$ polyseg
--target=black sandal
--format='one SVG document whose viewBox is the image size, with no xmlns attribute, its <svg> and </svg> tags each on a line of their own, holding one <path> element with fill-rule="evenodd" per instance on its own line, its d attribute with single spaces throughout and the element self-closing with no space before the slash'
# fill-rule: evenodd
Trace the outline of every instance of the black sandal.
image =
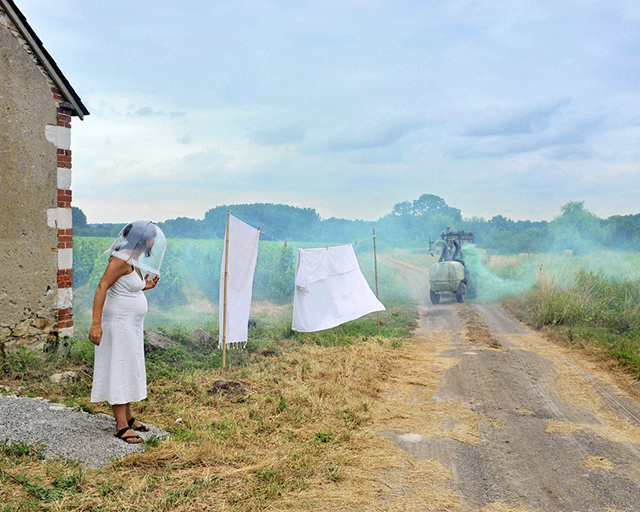
<svg viewBox="0 0 640 512">
<path fill-rule="evenodd" d="M 127 431 L 131 430 L 130 427 L 125 427 L 116 433 L 114 436 L 124 441 L 129 444 L 138 444 L 144 441 L 143 438 L 137 435 L 123 436 Z"/>
<path fill-rule="evenodd" d="M 139 427 L 133 427 L 133 422 L 134 424 L 136 420 L 133 416 L 128 422 L 129 427 L 134 430 L 142 432 L 146 432 L 151 431 L 149 427 L 141 423 Z"/>
</svg>

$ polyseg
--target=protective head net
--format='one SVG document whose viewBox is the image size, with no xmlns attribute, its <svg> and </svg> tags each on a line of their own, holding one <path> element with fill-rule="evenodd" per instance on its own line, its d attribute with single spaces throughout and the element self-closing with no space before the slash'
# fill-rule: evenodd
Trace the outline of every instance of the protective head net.
<svg viewBox="0 0 640 512">
<path fill-rule="evenodd" d="M 147 272 L 159 276 L 160 274 L 160 268 L 166 247 L 166 239 L 161 229 L 151 221 L 139 220 L 126 225 L 121 231 L 118 236 L 109 249 L 105 251 L 105 254 L 121 259 L 138 268 L 143 272 Z"/>
</svg>

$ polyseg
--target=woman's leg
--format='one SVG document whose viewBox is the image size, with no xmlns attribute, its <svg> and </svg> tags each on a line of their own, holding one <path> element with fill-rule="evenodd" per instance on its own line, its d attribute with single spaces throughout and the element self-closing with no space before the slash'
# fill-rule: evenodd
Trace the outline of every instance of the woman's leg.
<svg viewBox="0 0 640 512">
<path fill-rule="evenodd" d="M 125 404 L 120 404 L 112 405 L 113 414 L 116 421 L 116 431 L 119 431 L 124 428 L 128 426 L 127 412 L 129 411 L 129 403 Z"/>
<path fill-rule="evenodd" d="M 135 420 L 131 426 L 135 429 L 145 432 L 149 431 L 149 428 L 142 424 L 137 420 Z M 130 403 L 126 404 L 126 418 L 127 426 L 133 417 L 130 407 Z"/>
<path fill-rule="evenodd" d="M 130 415 L 130 406 L 128 402 L 127 404 L 120 404 L 112 405 L 113 414 L 116 421 L 116 433 L 120 433 L 122 429 L 127 429 L 120 437 L 122 438 L 132 436 L 138 439 L 129 439 L 124 441 L 134 444 L 142 442 L 144 440 L 138 436 L 128 427 L 127 411 Z"/>
</svg>

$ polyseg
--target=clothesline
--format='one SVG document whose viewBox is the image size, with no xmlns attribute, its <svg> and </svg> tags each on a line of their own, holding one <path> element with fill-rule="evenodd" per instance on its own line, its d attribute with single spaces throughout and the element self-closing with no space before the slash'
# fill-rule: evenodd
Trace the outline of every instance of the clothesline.
<svg viewBox="0 0 640 512">
<path fill-rule="evenodd" d="M 375 237 L 373 234 L 372 236 L 363 239 L 355 240 L 357 241 L 353 242 L 353 245 L 355 245 L 359 242 L 365 241 L 368 240 L 375 238 Z"/>
<path fill-rule="evenodd" d="M 360 269 L 359 263 L 352 244 L 326 248 L 299 249 L 295 278 L 292 330 L 303 332 L 312 332 L 328 329 L 360 317 L 372 312 L 385 310 L 384 306 L 373 293 Z"/>
<path fill-rule="evenodd" d="M 268 232 L 264 232 L 260 234 L 268 235 L 267 236 L 271 237 L 272 241 L 278 241 L 284 243 L 288 243 L 284 240 L 281 240 L 275 237 L 269 233 Z"/>
<path fill-rule="evenodd" d="M 369 313 L 386 309 L 377 298 L 377 266 L 376 271 L 376 295 L 374 295 L 360 269 L 354 245 L 372 238 L 375 256 L 375 228 L 372 236 L 357 240 L 353 244 L 311 249 L 298 248 L 295 279 L 292 329 L 301 332 L 311 332 L 331 328 Z M 253 227 L 233 216 L 229 210 L 227 217 L 227 226 L 225 232 L 225 247 L 221 264 L 219 304 L 223 305 L 219 313 L 220 334 L 219 341 L 223 351 L 222 363 L 225 367 L 225 355 L 227 346 L 244 347 L 248 338 L 248 323 L 252 298 L 252 286 L 259 248 L 259 236 L 264 234 L 286 246 L 287 242 Z"/>
<path fill-rule="evenodd" d="M 261 234 L 266 235 L 270 237 L 272 241 L 278 241 L 287 244 L 287 240 L 281 240 L 275 237 L 269 233 L 267 232 L 261 232 Z M 359 239 L 350 244 L 355 246 L 357 243 L 373 239 L 374 237 L 375 236 L 372 236 L 361 239 Z"/>
<path fill-rule="evenodd" d="M 284 243 L 286 246 L 287 242 L 286 240 L 282 240 L 275 237 L 269 233 L 265 231 L 261 231 L 260 233 L 261 235 L 265 235 L 270 237 L 272 241 L 278 241 Z M 351 244 L 355 246 L 357 243 L 373 239 L 375 238 L 375 235 L 373 235 L 368 237 L 354 241 L 354 242 Z M 245 221 L 234 215 L 237 219 L 245 223 L 247 223 Z M 261 228 L 257 228 L 258 230 Z"/>
</svg>

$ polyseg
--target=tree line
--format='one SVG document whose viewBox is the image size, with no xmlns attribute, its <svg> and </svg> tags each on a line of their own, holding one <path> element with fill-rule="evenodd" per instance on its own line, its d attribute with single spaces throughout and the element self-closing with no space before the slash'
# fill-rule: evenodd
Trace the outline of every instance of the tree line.
<svg viewBox="0 0 640 512">
<path fill-rule="evenodd" d="M 605 248 L 638 251 L 640 247 L 640 214 L 621 216 L 617 215 L 604 219 L 585 209 L 584 202 L 574 201 L 563 205 L 559 214 L 551 221 L 517 221 L 498 215 L 488 220 L 481 217 L 464 218 L 459 209 L 449 205 L 438 195 L 424 194 L 417 199 L 396 204 L 390 213 L 375 221 L 352 220 L 336 218 L 322 219 L 315 209 L 303 208 L 280 204 L 261 203 L 218 206 L 206 212 L 203 219 L 180 217 L 158 223 L 168 239 L 220 239 L 224 237 L 227 212 L 266 232 L 263 239 L 328 244 L 350 243 L 371 236 L 372 228 L 376 229 L 379 248 L 426 248 L 430 240 L 437 238 L 449 226 L 454 230 L 473 231 L 477 246 L 499 254 L 537 253 L 569 249 L 578 254 Z M 116 237 L 123 224 L 90 224 L 79 208 L 73 207 L 74 236 Z"/>
</svg>

